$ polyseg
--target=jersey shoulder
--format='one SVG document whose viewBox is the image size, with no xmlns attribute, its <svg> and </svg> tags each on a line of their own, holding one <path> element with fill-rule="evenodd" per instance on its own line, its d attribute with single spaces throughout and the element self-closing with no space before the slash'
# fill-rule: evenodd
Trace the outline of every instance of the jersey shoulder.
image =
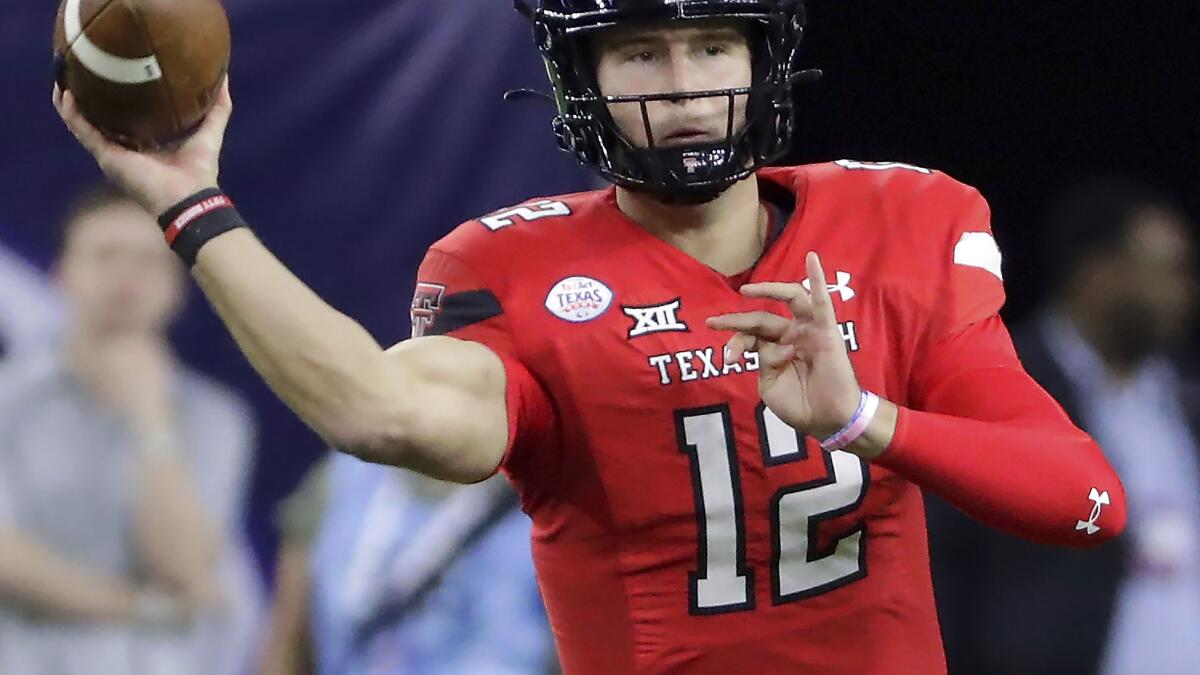
<svg viewBox="0 0 1200 675">
<path fill-rule="evenodd" d="M 926 228 L 936 228 L 954 220 L 954 216 L 978 204 L 986 204 L 977 189 L 940 171 L 902 162 L 878 162 L 843 159 L 831 162 L 769 169 L 763 172 L 764 177 L 805 193 L 808 200 L 838 208 L 849 202 L 860 204 L 866 203 L 892 218 L 892 222 L 918 221 Z"/>
<path fill-rule="evenodd" d="M 912 261 L 916 269 L 939 270 L 962 255 L 985 258 L 999 277 L 999 254 L 991 229 L 990 207 L 977 189 L 940 171 L 898 162 L 867 162 L 855 160 L 839 160 L 834 162 L 773 169 L 765 178 L 791 184 L 793 190 L 805 196 L 804 208 L 807 218 L 826 223 L 843 222 L 849 217 L 856 227 L 831 228 L 831 236 L 849 237 L 858 242 L 870 241 L 874 247 Z"/>
<path fill-rule="evenodd" d="M 554 249 L 560 254 L 581 243 L 593 243 L 594 224 L 613 208 L 611 196 L 612 190 L 608 189 L 532 198 L 515 205 L 502 208 L 464 222 L 433 244 L 430 249 L 454 256 L 467 263 L 486 263 L 491 266 L 501 263 L 510 255 L 516 255 L 528 262 L 540 250 Z"/>
<path fill-rule="evenodd" d="M 991 230 L 989 207 L 978 190 L 939 171 L 904 163 L 840 160 L 835 162 L 774 169 L 763 177 L 792 185 L 797 194 L 804 194 L 804 222 L 832 249 L 867 262 L 876 278 L 887 278 L 890 285 L 917 302 L 922 312 L 944 313 L 947 332 L 996 313 L 1004 301 L 1002 257 Z"/>
</svg>

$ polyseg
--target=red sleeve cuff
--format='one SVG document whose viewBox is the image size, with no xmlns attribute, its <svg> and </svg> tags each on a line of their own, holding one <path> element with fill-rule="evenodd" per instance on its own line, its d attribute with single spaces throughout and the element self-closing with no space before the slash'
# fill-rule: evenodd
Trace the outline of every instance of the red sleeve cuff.
<svg viewBox="0 0 1200 675">
<path fill-rule="evenodd" d="M 500 471 L 511 474 L 515 466 L 528 462 L 541 449 L 549 445 L 555 428 L 554 410 L 548 395 L 540 383 L 517 358 L 501 352 L 496 352 L 504 366 L 506 381 L 506 404 L 508 420 L 508 433 L 506 445 L 502 458 L 493 473 Z"/>
</svg>

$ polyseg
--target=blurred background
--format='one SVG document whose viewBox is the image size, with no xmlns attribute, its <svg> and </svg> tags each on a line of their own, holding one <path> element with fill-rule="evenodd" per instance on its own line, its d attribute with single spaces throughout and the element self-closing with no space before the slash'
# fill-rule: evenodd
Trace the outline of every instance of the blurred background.
<svg viewBox="0 0 1200 675">
<path fill-rule="evenodd" d="M 1150 628 L 1132 617 L 1152 617 L 1200 637 L 1200 476 L 1196 475 L 1200 416 L 1187 365 L 1196 357 L 1194 245 L 1200 186 L 1200 4 L 1186 0 L 1025 2 L 813 0 L 802 61 L 825 71 L 823 82 L 800 93 L 800 136 L 791 161 L 890 160 L 938 168 L 980 189 L 993 208 L 993 228 L 1005 255 L 1008 325 L 1021 327 L 1047 365 L 1045 386 L 1059 397 L 1080 396 L 1072 415 L 1085 429 L 1114 409 L 1167 450 L 1136 487 L 1169 503 L 1149 534 L 1138 533 L 1139 498 L 1131 494 L 1131 540 L 1098 570 L 1081 571 L 1094 561 L 1048 560 L 1027 570 L 1055 590 L 1061 577 L 1085 580 L 1075 597 L 1107 587 L 1097 607 L 1069 607 L 1096 620 L 1088 627 L 1058 626 L 1063 641 L 1080 632 L 1094 657 L 1040 654 L 1020 635 L 998 645 L 974 616 L 942 607 L 953 672 L 1096 672 L 1183 673 L 1200 659 L 1200 648 L 1161 647 L 1174 655 L 1160 668 L 1122 670 L 1147 656 L 1124 646 L 1101 665 L 1095 655 Z M 224 0 L 235 36 L 231 77 L 235 108 L 223 156 L 222 183 L 264 242 L 309 285 L 387 344 L 407 337 L 414 272 L 427 246 L 465 219 L 538 195 L 585 189 L 597 183 L 553 146 L 549 105 L 500 101 L 505 89 L 546 87 L 526 25 L 506 0 L 338 0 Z M 332 496 L 381 480 L 360 467 L 331 464 L 309 475 L 326 450 L 262 384 L 193 287 L 185 286 L 186 303 L 169 329 L 180 378 L 209 394 L 214 411 L 244 428 L 246 439 L 202 439 L 235 448 L 227 465 L 210 470 L 185 461 L 166 479 L 188 484 L 179 515 L 219 531 L 249 570 L 260 595 L 238 632 L 255 664 L 269 642 L 283 655 L 302 639 L 293 622 L 317 606 L 336 616 L 337 601 L 306 580 L 321 564 L 321 528 L 342 504 L 352 522 L 337 532 L 366 528 L 365 517 Z M 13 375 L 0 375 L 0 415 L 13 416 L 53 371 L 20 366 L 43 346 L 61 344 L 80 302 L 62 299 L 63 225 L 101 176 L 50 107 L 52 0 L 8 0 L 0 10 L 0 76 L 6 96 L 0 138 L 0 335 Z M 936 504 L 933 537 L 939 602 L 988 609 L 997 625 L 1006 627 L 1036 609 L 969 595 L 974 575 L 1008 556 L 1026 559 L 1003 542 L 980 543 L 961 556 L 955 542 L 976 541 L 950 514 L 938 521 Z M 512 511 L 503 491 L 464 496 L 408 483 L 378 499 L 438 505 L 457 500 L 463 542 L 480 547 Z M 541 672 L 546 643 L 508 636 L 496 641 L 528 646 L 506 666 L 448 666 L 443 672 Z M 4 461 L 30 462 L 26 453 L 0 451 L 0 513 L 21 511 L 22 490 L 3 489 Z M 411 578 L 380 616 L 421 602 L 432 581 Z M 168 616 L 174 599 L 138 592 L 138 616 Z M 1107 448 L 1131 438 L 1126 426 L 1092 430 Z M 1165 396 L 1151 415 L 1136 392 L 1122 398 L 1125 385 Z M 1119 469 L 1140 462 L 1138 442 L 1112 459 Z M 82 471 L 66 453 L 42 461 L 61 472 Z M 131 495 L 149 491 L 144 467 L 129 474 Z M 306 672 L 277 653 L 270 672 Z M 1115 387 L 1110 398 L 1090 396 L 1099 381 Z M 510 616 L 524 600 L 514 597 L 494 612 Z M 332 641 L 353 652 L 356 638 L 343 634 Z M 443 560 L 470 562 L 450 544 Z M 1160 596 L 1185 599 L 1156 613 Z M 154 359 L 131 347 L 120 358 Z M 139 672 L 188 672 L 141 665 Z M 322 672 L 353 672 L 330 661 Z M 387 618 L 351 617 L 362 626 Z M 289 602 L 271 602 L 276 585 Z M 307 489 L 287 501 L 308 474 Z M 1128 334 L 1150 336 L 1131 347 Z M 536 634 L 536 616 L 523 629 Z"/>
</svg>

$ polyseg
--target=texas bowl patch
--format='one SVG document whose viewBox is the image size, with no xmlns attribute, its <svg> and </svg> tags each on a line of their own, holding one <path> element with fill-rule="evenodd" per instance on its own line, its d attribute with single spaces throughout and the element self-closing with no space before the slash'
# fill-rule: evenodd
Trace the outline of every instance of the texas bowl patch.
<svg viewBox="0 0 1200 675">
<path fill-rule="evenodd" d="M 602 282 L 588 277 L 572 276 L 558 282 L 550 290 L 545 301 L 546 309 L 562 320 L 578 323 L 592 320 L 604 314 L 609 308 L 613 299 L 613 292 Z"/>
</svg>

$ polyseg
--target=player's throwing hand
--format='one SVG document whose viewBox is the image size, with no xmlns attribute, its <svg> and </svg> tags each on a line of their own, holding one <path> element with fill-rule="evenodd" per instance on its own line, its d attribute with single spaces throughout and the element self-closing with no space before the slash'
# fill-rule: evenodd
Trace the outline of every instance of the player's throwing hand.
<svg viewBox="0 0 1200 675">
<path fill-rule="evenodd" d="M 798 283 L 768 282 L 743 285 L 740 290 L 745 297 L 776 300 L 787 304 L 792 318 L 765 311 L 733 313 L 710 317 L 706 322 L 710 328 L 738 332 L 724 347 L 727 358 L 749 350 L 759 352 L 759 390 L 763 401 L 781 419 L 795 429 L 823 438 L 838 431 L 853 417 L 861 397 L 861 391 L 839 330 L 820 260 L 814 251 L 805 258 L 811 293 Z"/>
<path fill-rule="evenodd" d="M 109 140 L 81 115 L 72 94 L 55 87 L 51 98 L 54 106 L 73 135 L 95 159 L 101 169 L 112 183 L 123 190 L 151 214 L 157 216 L 185 198 L 202 190 L 217 185 L 219 155 L 232 107 L 228 81 L 223 84 L 215 104 L 198 131 L 178 148 L 168 152 L 141 153 L 123 147 Z"/>
</svg>

